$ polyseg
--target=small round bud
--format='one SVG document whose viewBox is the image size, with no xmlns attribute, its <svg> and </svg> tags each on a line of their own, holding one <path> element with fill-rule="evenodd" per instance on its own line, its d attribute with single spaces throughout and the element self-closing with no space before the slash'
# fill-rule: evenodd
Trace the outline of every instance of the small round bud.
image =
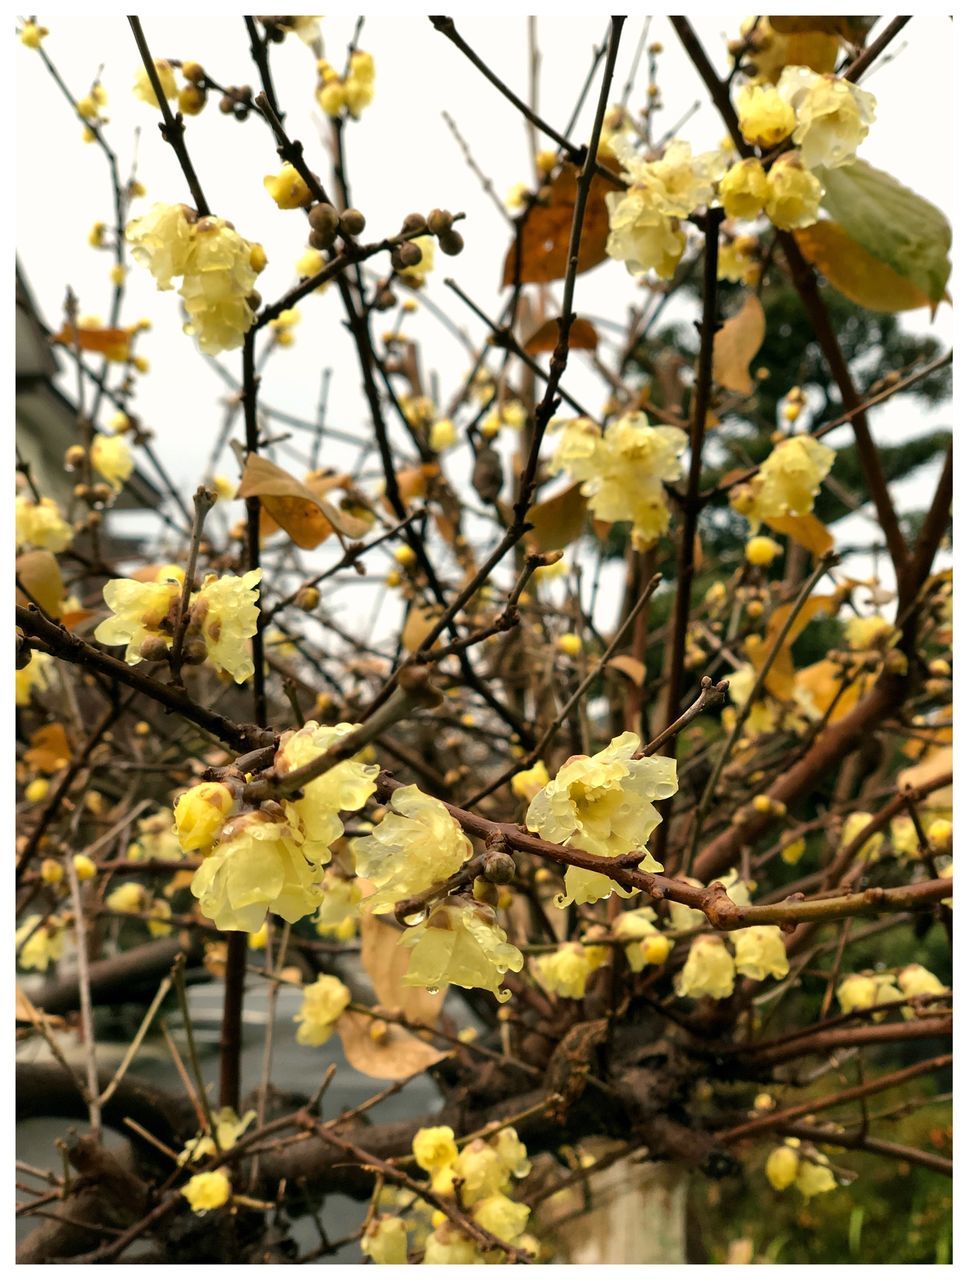
<svg viewBox="0 0 968 1280">
<path fill-rule="evenodd" d="M 485 878 L 493 884 L 502 885 L 510 883 L 514 878 L 516 871 L 516 865 L 512 856 L 506 852 L 499 850 L 495 850 L 487 853 L 484 863 L 483 872 Z"/>
<path fill-rule="evenodd" d="M 926 833 L 930 847 L 933 851 L 943 853 L 951 853 L 953 841 L 953 825 L 948 819 L 936 819 L 929 826 Z"/>
<path fill-rule="evenodd" d="M 421 214 L 417 213 L 409 213 L 403 220 L 401 228 L 403 232 L 426 231 L 428 227 L 427 219 Z"/>
<path fill-rule="evenodd" d="M 82 445 L 72 445 L 65 451 L 64 463 L 66 470 L 74 470 L 83 465 L 86 457 L 86 452 Z"/>
<path fill-rule="evenodd" d="M 473 895 L 476 900 L 485 904 L 493 907 L 497 906 L 498 900 L 498 891 L 496 885 L 481 877 L 476 877 L 473 883 Z"/>
<path fill-rule="evenodd" d="M 405 269 L 418 266 L 422 260 L 423 255 L 419 246 L 412 242 L 405 242 L 397 248 L 392 256 L 395 260 L 393 264 L 396 269 Z"/>
<path fill-rule="evenodd" d="M 339 225 L 341 233 L 348 236 L 358 236 L 365 230 L 366 220 L 362 212 L 352 207 L 344 211 L 339 217 Z"/>
<path fill-rule="evenodd" d="M 230 114 L 233 112 L 235 104 L 233 98 L 226 93 L 219 101 L 219 111 L 224 114 Z"/>
<path fill-rule="evenodd" d="M 400 546 L 395 549 L 393 555 L 398 564 L 406 568 L 413 566 L 417 560 L 417 554 L 411 546 L 405 544 Z"/>
<path fill-rule="evenodd" d="M 80 483 L 73 486 L 73 496 L 80 501 L 86 501 L 90 495 L 90 488 L 86 484 Z"/>
<path fill-rule="evenodd" d="M 451 230 L 453 223 L 453 216 L 449 211 L 436 208 L 430 213 L 427 219 L 427 225 L 431 233 L 437 236 L 445 234 Z"/>
<path fill-rule="evenodd" d="M 752 804 L 754 811 L 760 814 L 767 814 L 771 812 L 772 808 L 772 802 L 769 796 L 763 794 L 759 794 L 753 797 Z"/>
<path fill-rule="evenodd" d="M 204 70 L 198 62 L 190 60 L 182 63 L 181 70 L 185 79 L 194 84 L 198 84 L 204 80 L 205 76 Z"/>
<path fill-rule="evenodd" d="M 316 587 L 308 586 L 300 589 L 295 598 L 295 604 L 301 610 L 308 613 L 313 611 L 319 605 L 320 599 L 320 592 Z"/>
<path fill-rule="evenodd" d="M 309 224 L 313 230 L 323 233 L 330 232 L 335 234 L 339 226 L 340 216 L 334 206 L 328 203 L 318 203 L 311 208 L 308 215 Z"/>
<path fill-rule="evenodd" d="M 163 638 L 156 636 L 148 636 L 141 642 L 140 652 L 143 659 L 150 662 L 163 661 L 167 659 L 169 650 L 168 644 Z"/>
<path fill-rule="evenodd" d="M 188 640 L 184 645 L 183 654 L 183 661 L 189 665 L 199 665 L 204 662 L 207 656 L 207 648 L 204 641 L 200 638 L 196 637 Z"/>
<path fill-rule="evenodd" d="M 197 85 L 189 83 L 178 92 L 178 108 L 184 115 L 193 116 L 200 114 L 205 105 L 207 97 L 205 90 Z"/>
<path fill-rule="evenodd" d="M 397 299 L 395 293 L 389 288 L 382 288 L 377 293 L 373 303 L 374 309 L 378 311 L 386 311 L 391 309 L 395 306 Z"/>
<path fill-rule="evenodd" d="M 107 484 L 99 483 L 93 486 L 92 495 L 95 502 L 104 503 L 110 501 L 113 491 Z"/>
<path fill-rule="evenodd" d="M 452 229 L 438 236 L 438 243 L 442 253 L 448 256 L 456 256 L 460 254 L 464 247 L 464 241 L 460 233 Z"/>
</svg>

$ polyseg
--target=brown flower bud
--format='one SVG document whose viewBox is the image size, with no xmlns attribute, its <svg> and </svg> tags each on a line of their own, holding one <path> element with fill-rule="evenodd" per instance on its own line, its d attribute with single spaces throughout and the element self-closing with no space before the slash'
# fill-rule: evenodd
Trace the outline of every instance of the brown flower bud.
<svg viewBox="0 0 968 1280">
<path fill-rule="evenodd" d="M 438 236 L 438 244 L 443 254 L 450 256 L 455 256 L 461 253 L 464 247 L 464 241 L 460 233 L 452 229 Z"/>
<path fill-rule="evenodd" d="M 142 642 L 140 648 L 141 657 L 149 662 L 166 661 L 168 656 L 169 648 L 165 640 L 157 636 L 148 636 Z"/>
<path fill-rule="evenodd" d="M 330 203 L 318 203 L 311 208 L 308 215 L 308 221 L 313 230 L 321 232 L 332 232 L 334 236 L 339 225 L 340 219 L 338 211 Z"/>
<path fill-rule="evenodd" d="M 66 450 L 64 460 L 65 468 L 69 470 L 73 470 L 83 465 L 86 457 L 86 452 L 82 445 L 72 445 Z"/>
<path fill-rule="evenodd" d="M 353 207 L 344 211 L 339 217 L 339 224 L 341 232 L 348 236 L 359 236 L 366 227 L 366 220 L 362 212 Z"/>
<path fill-rule="evenodd" d="M 485 857 L 483 872 L 485 878 L 493 884 L 501 885 L 510 883 L 514 878 L 516 871 L 516 865 L 512 856 L 505 851 L 495 850 L 487 853 Z"/>
<path fill-rule="evenodd" d="M 428 227 L 427 219 L 422 214 L 416 213 L 410 213 L 402 221 L 402 232 L 426 231 Z"/>
<path fill-rule="evenodd" d="M 427 219 L 427 225 L 429 229 L 435 236 L 439 236 L 450 231 L 453 223 L 453 216 L 449 211 L 436 208 L 430 213 Z"/>
</svg>

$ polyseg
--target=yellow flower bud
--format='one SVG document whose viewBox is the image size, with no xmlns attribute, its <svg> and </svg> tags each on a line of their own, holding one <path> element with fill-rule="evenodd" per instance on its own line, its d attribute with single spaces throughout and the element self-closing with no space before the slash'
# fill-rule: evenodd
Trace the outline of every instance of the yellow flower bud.
<svg viewBox="0 0 968 1280">
<path fill-rule="evenodd" d="M 43 801 L 47 796 L 49 789 L 49 781 L 45 778 L 36 778 L 27 785 L 24 794 L 26 800 L 32 804 L 37 804 Z"/>
<path fill-rule="evenodd" d="M 220 1169 L 194 1175 L 182 1189 L 181 1193 L 188 1201 L 193 1212 L 200 1215 L 219 1208 L 226 1204 L 231 1196 L 231 1183 L 226 1173 Z"/>
<path fill-rule="evenodd" d="M 231 790 L 220 782 L 203 782 L 182 794 L 176 802 L 174 812 L 175 826 L 180 846 L 184 852 L 209 849 L 214 844 L 234 806 L 235 798 Z"/>
<path fill-rule="evenodd" d="M 557 642 L 557 646 L 560 651 L 575 659 L 582 651 L 583 647 L 581 639 L 576 633 L 565 633 L 558 638 Z"/>
<path fill-rule="evenodd" d="M 307 207 L 312 201 L 312 194 L 304 179 L 291 164 L 285 164 L 277 175 L 266 175 L 263 180 L 265 188 L 280 209 L 287 210 Z"/>
<path fill-rule="evenodd" d="M 60 883 L 64 877 L 64 869 L 62 864 L 57 860 L 50 858 L 46 858 L 42 860 L 40 871 L 40 879 L 47 885 L 54 886 Z"/>
<path fill-rule="evenodd" d="M 776 1148 L 772 1151 L 767 1159 L 765 1170 L 767 1178 L 773 1188 L 780 1191 L 785 1190 L 796 1181 L 800 1163 L 798 1152 L 789 1146 L 785 1145 Z"/>
<path fill-rule="evenodd" d="M 950 853 L 953 845 L 953 826 L 950 820 L 944 819 L 936 819 L 929 826 L 926 833 L 930 847 L 934 852 L 943 853 Z"/>
<path fill-rule="evenodd" d="M 749 563 L 758 567 L 767 566 L 783 551 L 783 547 L 773 539 L 760 535 L 750 539 L 746 545 L 745 556 Z"/>
</svg>

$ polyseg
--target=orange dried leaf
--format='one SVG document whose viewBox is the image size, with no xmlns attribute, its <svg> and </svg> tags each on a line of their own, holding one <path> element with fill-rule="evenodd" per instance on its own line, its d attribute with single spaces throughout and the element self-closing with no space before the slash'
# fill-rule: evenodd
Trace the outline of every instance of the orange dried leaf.
<svg viewBox="0 0 968 1280">
<path fill-rule="evenodd" d="M 578 168 L 566 162 L 549 185 L 546 199 L 532 206 L 524 215 L 520 235 L 520 279 L 522 283 L 545 283 L 564 278 L 567 272 L 570 237 L 578 186 Z M 620 188 L 597 174 L 591 181 L 582 228 L 577 271 L 579 275 L 604 261 L 609 229 L 608 213 L 604 196 Z M 504 262 L 502 287 L 514 284 L 518 249 L 513 241 Z M 608 164 L 608 156 L 599 154 L 604 163 Z"/>
<path fill-rule="evenodd" d="M 68 764 L 71 756 L 71 749 L 63 724 L 56 722 L 41 727 L 31 736 L 30 747 L 24 752 L 24 758 L 30 767 L 40 773 L 53 774 Z"/>
<path fill-rule="evenodd" d="M 557 344 L 559 331 L 557 318 L 552 318 L 541 325 L 531 336 L 524 345 L 524 350 L 531 355 L 554 351 Z M 569 350 L 596 350 L 598 343 L 598 332 L 590 321 L 577 317 L 569 330 Z"/>
<path fill-rule="evenodd" d="M 722 387 L 744 396 L 752 394 L 755 384 L 749 372 L 749 365 L 760 349 L 766 333 L 765 313 L 759 299 L 753 294 L 748 294 L 740 309 L 726 321 L 714 337 L 713 364 L 713 378 Z"/>
<path fill-rule="evenodd" d="M 420 649 L 424 641 L 436 625 L 439 615 L 434 611 L 414 603 L 410 606 L 401 635 L 401 643 L 410 652 L 415 652 Z"/>
<path fill-rule="evenodd" d="M 551 498 L 536 504 L 529 509 L 525 519 L 534 526 L 528 535 L 529 544 L 541 551 L 562 549 L 581 535 L 585 524 L 587 504 L 580 485 L 576 483 Z"/>
<path fill-rule="evenodd" d="M 122 328 L 88 327 L 65 324 L 57 334 L 52 337 L 51 341 L 69 348 L 79 347 L 83 351 L 95 352 L 114 362 L 126 362 L 130 356 L 130 331 Z"/>
<path fill-rule="evenodd" d="M 606 665 L 619 671 L 633 681 L 636 686 L 641 688 L 646 678 L 646 667 L 642 662 L 628 655 L 616 655 L 608 661 Z"/>
<path fill-rule="evenodd" d="M 352 1067 L 368 1077 L 384 1080 L 403 1080 L 425 1070 L 447 1056 L 447 1052 L 439 1050 L 400 1027 L 392 1024 L 379 1025 L 375 1019 L 363 1014 L 348 1011 L 342 1014 L 337 1025 L 346 1058 Z M 379 1036 L 374 1036 L 374 1029 L 379 1030 Z"/>
<path fill-rule="evenodd" d="M 43 550 L 32 550 L 24 553 L 17 557 L 15 566 L 17 579 L 23 584 L 24 591 L 17 590 L 17 602 L 23 606 L 31 602 L 25 592 L 37 602 L 46 613 L 52 617 L 59 618 L 65 593 L 58 562 L 51 552 Z"/>
<path fill-rule="evenodd" d="M 296 545 L 304 549 L 314 549 L 336 529 L 346 537 L 358 538 L 369 526 L 339 510 L 308 485 L 267 459 L 251 453 L 246 461 L 237 497 L 258 497 L 265 511 L 272 521 L 286 532 Z"/>
<path fill-rule="evenodd" d="M 824 524 L 812 512 L 801 516 L 790 516 L 766 518 L 765 523 L 774 531 L 790 537 L 817 557 L 822 556 L 834 546 L 834 538 Z"/>
</svg>

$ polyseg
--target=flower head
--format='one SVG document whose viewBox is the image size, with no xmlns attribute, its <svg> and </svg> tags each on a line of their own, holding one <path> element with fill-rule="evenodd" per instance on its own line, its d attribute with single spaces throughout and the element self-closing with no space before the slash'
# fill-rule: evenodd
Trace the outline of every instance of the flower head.
<svg viewBox="0 0 968 1280">
<path fill-rule="evenodd" d="M 338 1019 L 350 1002 L 351 997 L 348 988 L 338 979 L 331 975 L 322 975 L 313 983 L 303 988 L 303 1000 L 301 1008 L 294 1017 L 294 1021 L 300 1023 L 296 1038 L 298 1043 L 315 1046 L 325 1043 L 330 1037 Z"/>
<path fill-rule="evenodd" d="M 789 963 L 782 933 L 778 926 L 762 925 L 738 930 L 733 936 L 736 972 L 760 982 L 768 976 L 781 979 L 789 973 Z"/>
<path fill-rule="evenodd" d="M 902 993 L 908 997 L 939 994 L 945 991 L 944 984 L 932 973 L 920 964 L 910 964 L 899 972 L 897 983 Z"/>
<path fill-rule="evenodd" d="M 160 641 L 170 648 L 172 641 L 172 623 L 173 613 L 181 594 L 181 585 L 177 580 L 169 579 L 153 582 L 143 582 L 132 579 L 114 579 L 106 583 L 103 589 L 104 600 L 113 615 L 97 625 L 93 636 L 98 642 L 108 645 L 126 644 L 125 660 L 128 665 L 135 665 L 143 660 L 142 647 L 146 640 Z"/>
<path fill-rule="evenodd" d="M 746 517 L 754 534 L 764 520 L 791 515 L 807 515 L 811 510 L 822 481 L 832 467 L 836 454 L 834 450 L 809 436 L 796 434 L 776 445 L 748 486 L 742 486 L 733 492 L 731 499 L 733 507 Z"/>
<path fill-rule="evenodd" d="M 665 757 L 633 758 L 641 743 L 637 735 L 627 732 L 613 739 L 609 746 L 593 756 L 574 756 L 563 765 L 553 780 L 532 799 L 526 818 L 526 827 L 548 841 L 565 844 L 600 857 L 613 857 L 640 850 L 646 862 L 646 841 L 662 819 L 653 801 L 670 797 L 677 789 L 675 760 Z M 562 906 L 569 901 L 590 902 L 609 895 L 614 883 L 600 873 L 569 866 L 565 876 L 566 896 L 557 903 Z M 650 859 L 647 869 L 656 870 L 659 865 Z M 628 891 L 617 890 L 629 897 Z"/>
<path fill-rule="evenodd" d="M 174 821 L 180 847 L 185 853 L 199 850 L 208 851 L 218 838 L 225 822 L 235 805 L 235 797 L 228 787 L 218 782 L 202 782 L 182 794 L 174 806 Z"/>
<path fill-rule="evenodd" d="M 776 91 L 790 106 L 797 117 L 792 139 L 800 148 L 803 163 L 809 170 L 817 167 L 836 168 L 855 162 L 857 148 L 866 136 L 875 117 L 876 97 L 847 80 L 830 75 L 821 75 L 803 66 L 786 66 L 781 74 Z"/>
<path fill-rule="evenodd" d="M 359 756 L 340 762 L 303 786 L 301 799 L 284 803 L 290 822 L 297 823 L 305 836 L 303 853 L 321 865 L 329 861 L 331 845 L 343 834 L 344 827 L 339 815 L 341 811 L 353 812 L 362 808 L 375 789 L 375 779 L 379 771 L 378 764 L 365 764 Z M 315 721 L 308 721 L 301 729 L 283 734 L 275 759 L 275 770 L 281 775 L 310 764 L 336 743 L 361 726 L 345 723 L 332 726 L 321 726 Z"/>
<path fill-rule="evenodd" d="M 732 165 L 719 183 L 719 197 L 728 217 L 749 220 L 755 219 L 763 210 L 769 191 L 767 176 L 759 160 L 748 157 Z"/>
<path fill-rule="evenodd" d="M 500 1239 L 512 1244 L 523 1234 L 530 1216 L 530 1209 L 526 1204 L 518 1203 L 501 1193 L 496 1193 L 481 1200 L 474 1206 L 472 1214 L 474 1221 Z"/>
<path fill-rule="evenodd" d="M 289 210 L 307 207 L 312 201 L 312 194 L 304 179 L 291 164 L 286 163 L 278 174 L 264 176 L 263 184 L 278 207 L 283 210 Z"/>
<path fill-rule="evenodd" d="M 230 1179 L 223 1169 L 193 1175 L 181 1190 L 181 1194 L 187 1199 L 193 1212 L 200 1215 L 222 1207 L 230 1199 L 232 1191 Z"/>
<path fill-rule="evenodd" d="M 170 63 L 163 59 L 154 59 L 154 67 L 164 97 L 168 99 L 174 99 L 178 92 L 174 71 Z M 150 77 L 146 69 L 142 66 L 138 71 L 134 86 L 135 96 L 148 105 L 160 109 L 160 104 Z"/>
<path fill-rule="evenodd" d="M 63 952 L 64 940 L 63 923 L 58 916 L 49 916 L 45 922 L 41 923 L 42 917 L 38 914 L 27 916 L 22 925 L 15 930 L 15 945 L 17 949 L 17 962 L 22 969 L 46 972 L 51 961 L 59 960 Z"/>
<path fill-rule="evenodd" d="M 239 930 L 252 934 L 262 925 L 268 909 L 293 924 L 319 907 L 322 895 L 317 883 L 318 868 L 302 854 L 302 835 L 287 824 L 272 821 L 259 812 L 236 817 L 223 828 L 220 842 L 194 874 L 191 889 L 204 915 L 213 921 L 220 930 Z"/>
<path fill-rule="evenodd" d="M 156 203 L 147 213 L 128 223 L 124 236 L 131 246 L 134 258 L 150 270 L 159 289 L 165 291 L 173 288 L 173 277 L 184 275 L 194 246 L 194 212 L 182 204 L 170 205 Z"/>
<path fill-rule="evenodd" d="M 96 472 L 108 483 L 115 493 L 120 492 L 124 483 L 131 475 L 134 468 L 134 464 L 128 443 L 123 437 L 115 435 L 97 434 L 92 442 L 89 453 L 91 464 Z"/>
<path fill-rule="evenodd" d="M 424 1171 L 431 1174 L 451 1165 L 456 1161 L 458 1153 L 453 1129 L 448 1126 L 433 1126 L 419 1129 L 412 1141 L 412 1151 L 417 1164 Z"/>
<path fill-rule="evenodd" d="M 764 149 L 771 149 L 790 135 L 796 126 L 795 112 L 789 101 L 772 85 L 746 84 L 737 93 L 736 106 L 740 131 L 747 142 Z"/>
<path fill-rule="evenodd" d="M 413 949 L 404 984 L 436 990 L 450 983 L 466 988 L 479 988 L 491 991 L 501 1003 L 510 998 L 510 991 L 500 989 L 500 984 L 506 971 L 519 972 L 525 962 L 519 950 L 507 941 L 507 935 L 497 924 L 493 911 L 480 903 L 454 897 L 439 905 L 425 922 L 405 930 L 400 943 Z"/>
<path fill-rule="evenodd" d="M 192 613 L 201 617 L 200 634 L 206 646 L 208 659 L 217 670 L 225 671 L 239 684 L 253 676 L 254 666 L 247 641 L 256 633 L 259 612 L 257 584 L 261 581 L 262 569 L 254 569 L 239 577 L 231 574 L 208 576 L 192 602 Z"/>
<path fill-rule="evenodd" d="M 795 1182 L 799 1171 L 800 1159 L 798 1152 L 794 1147 L 784 1144 L 772 1150 L 767 1159 L 765 1169 L 767 1178 L 773 1188 L 779 1191 L 785 1190 Z"/>
<path fill-rule="evenodd" d="M 776 227 L 782 230 L 792 230 L 812 226 L 817 220 L 819 205 L 824 193 L 823 185 L 815 175 L 802 163 L 798 152 L 786 152 L 775 161 L 768 173 L 768 191 L 765 207 L 766 214 Z"/>
<path fill-rule="evenodd" d="M 246 334 L 254 322 L 255 314 L 249 300 L 254 290 L 257 274 L 252 262 L 253 247 L 224 219 L 209 217 L 198 221 L 194 228 L 194 248 L 179 291 L 190 319 L 191 327 L 201 351 L 206 354 L 215 354 L 240 347 Z"/>
<path fill-rule="evenodd" d="M 43 690 L 49 686 L 49 667 L 53 660 L 49 655 L 41 652 L 32 652 L 26 666 L 16 671 L 15 706 L 26 706 L 30 703 L 32 692 L 35 688 Z"/>
<path fill-rule="evenodd" d="M 360 1240 L 361 1252 L 375 1264 L 403 1265 L 407 1264 L 407 1223 L 402 1217 L 381 1215 L 372 1220 Z"/>
<path fill-rule="evenodd" d="M 677 996 L 697 999 L 707 995 L 716 1000 L 728 998 L 732 993 L 736 971 L 734 961 L 721 937 L 713 935 L 700 935 L 693 940 L 686 963 L 675 979 L 675 988 Z"/>
<path fill-rule="evenodd" d="M 317 934 L 344 941 L 353 937 L 357 930 L 362 892 L 359 882 L 354 878 L 348 879 L 331 869 L 326 869 L 322 882 L 323 900 L 314 919 Z"/>
<path fill-rule="evenodd" d="M 605 948 L 587 947 L 577 942 L 563 944 L 557 951 L 538 957 L 533 966 L 542 986 L 555 995 L 575 999 L 583 999 L 589 977 L 600 965 L 604 958 L 600 954 Z"/>
<path fill-rule="evenodd" d="M 510 780 L 511 789 L 513 794 L 523 799 L 531 800 L 549 781 L 549 776 L 544 761 L 539 759 L 530 769 L 522 770 L 514 774 Z"/>
<path fill-rule="evenodd" d="M 455 820 L 440 801 L 426 795 L 415 784 L 395 789 L 390 802 L 390 811 L 368 836 L 353 841 L 352 848 L 358 874 L 372 881 L 378 890 L 364 901 L 365 909 L 377 913 L 389 911 L 396 902 L 418 893 L 446 879 L 460 868 L 472 854 L 472 846 Z"/>
<path fill-rule="evenodd" d="M 52 499 L 42 498 L 37 502 L 24 495 L 17 495 L 15 506 L 16 528 L 16 542 L 18 547 L 30 547 L 48 550 L 55 553 L 64 550 L 73 540 L 73 528 L 62 516 L 58 504 Z"/>
</svg>

